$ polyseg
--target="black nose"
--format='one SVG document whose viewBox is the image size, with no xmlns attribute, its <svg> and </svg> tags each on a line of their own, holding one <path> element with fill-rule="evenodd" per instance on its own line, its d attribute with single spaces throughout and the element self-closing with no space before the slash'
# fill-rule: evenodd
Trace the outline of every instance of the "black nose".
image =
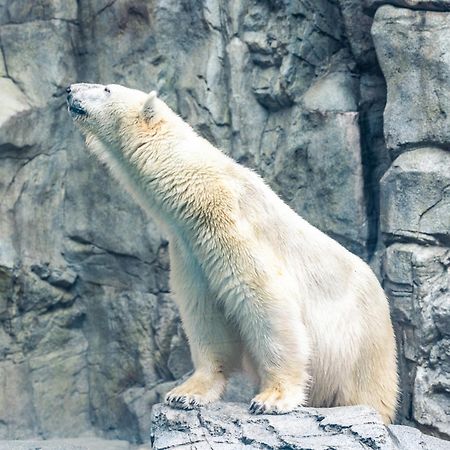
<svg viewBox="0 0 450 450">
<path fill-rule="evenodd" d="M 71 93 L 71 88 L 69 85 L 66 89 L 66 91 L 68 94 Z"/>
</svg>

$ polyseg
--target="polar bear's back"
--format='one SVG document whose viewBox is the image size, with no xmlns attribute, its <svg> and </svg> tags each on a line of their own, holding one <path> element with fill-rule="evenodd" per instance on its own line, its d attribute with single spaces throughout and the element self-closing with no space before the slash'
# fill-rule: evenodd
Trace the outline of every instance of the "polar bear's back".
<svg viewBox="0 0 450 450">
<path fill-rule="evenodd" d="M 363 277 L 375 278 L 369 267 L 358 257 L 350 252 L 337 242 L 309 223 L 296 213 L 275 194 L 257 174 L 236 164 L 233 175 L 234 182 L 241 184 L 238 201 L 237 222 L 240 226 L 240 230 L 248 244 L 255 253 L 264 250 L 270 253 L 271 258 L 296 280 L 300 294 L 311 296 L 321 292 L 321 296 L 333 297 L 337 294 L 336 287 L 338 283 L 344 289 L 345 280 L 349 281 L 351 273 L 359 274 Z"/>
</svg>

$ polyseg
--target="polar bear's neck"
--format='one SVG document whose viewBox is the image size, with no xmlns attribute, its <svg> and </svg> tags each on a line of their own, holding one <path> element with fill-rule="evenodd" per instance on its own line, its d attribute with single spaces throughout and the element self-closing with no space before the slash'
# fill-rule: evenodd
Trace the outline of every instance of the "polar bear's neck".
<svg viewBox="0 0 450 450">
<path fill-rule="evenodd" d="M 211 212 L 205 211 L 205 205 L 214 206 L 215 214 L 222 208 L 229 208 L 229 189 L 222 185 L 220 167 L 225 168 L 232 163 L 230 159 L 199 136 L 191 129 L 186 129 L 179 136 L 155 134 L 141 135 L 139 139 L 126 141 L 121 148 L 116 148 L 112 145 L 106 145 L 95 139 L 88 144 L 91 150 L 111 171 L 113 175 L 123 187 L 147 213 L 158 220 L 165 228 L 171 231 L 185 229 L 187 224 L 192 230 L 204 227 L 204 222 Z"/>
<path fill-rule="evenodd" d="M 86 143 L 91 153 L 95 155 L 100 162 L 109 170 L 113 176 L 120 184 L 125 191 L 147 212 L 152 212 L 148 206 L 150 200 L 143 192 L 138 182 L 138 178 L 124 157 L 120 154 L 120 150 L 111 145 L 105 143 L 91 135 L 87 138 Z"/>
</svg>

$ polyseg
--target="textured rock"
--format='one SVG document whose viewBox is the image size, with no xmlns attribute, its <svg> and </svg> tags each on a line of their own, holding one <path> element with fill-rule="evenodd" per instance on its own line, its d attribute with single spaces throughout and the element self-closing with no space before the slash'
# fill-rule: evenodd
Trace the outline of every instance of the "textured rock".
<svg viewBox="0 0 450 450">
<path fill-rule="evenodd" d="M 378 415 L 369 408 L 360 406 L 328 409 L 303 408 L 287 415 L 250 415 L 245 405 L 235 403 L 219 404 L 193 411 L 185 411 L 175 410 L 163 405 L 154 405 L 152 413 L 152 441 L 154 450 L 183 449 L 228 449 L 232 450 L 243 449 L 298 449 L 323 450 L 328 448 L 347 450 L 357 449 L 402 450 L 442 450 L 450 448 L 450 443 L 441 440 L 424 436 L 417 430 L 406 427 L 392 427 L 388 430 L 382 423 Z"/>
<path fill-rule="evenodd" d="M 371 11 L 375 11 L 379 7 L 387 4 L 400 7 L 413 9 L 417 10 L 440 11 L 450 11 L 450 0 L 365 0 L 365 6 Z"/>
<path fill-rule="evenodd" d="M 450 55 L 448 51 L 450 40 L 450 13 L 416 11 L 388 6 L 383 6 L 376 11 L 372 32 L 379 61 L 387 82 L 387 102 L 385 112 L 385 124 L 384 129 L 387 146 L 397 153 L 407 146 L 413 146 L 435 144 L 446 147 L 450 142 L 450 122 L 447 118 L 450 114 L 450 80 L 448 76 L 450 69 Z"/>
<path fill-rule="evenodd" d="M 372 24 L 372 19 L 365 10 L 363 1 L 357 0 L 338 0 L 340 7 L 346 36 L 348 40 L 353 57 L 360 68 L 363 68 L 369 72 L 373 73 L 378 70 L 378 65 L 376 58 L 373 42 L 369 32 Z"/>
<path fill-rule="evenodd" d="M 396 159 L 381 181 L 381 194 L 383 215 L 381 217 L 381 230 L 389 240 L 409 239 L 413 241 L 450 245 L 450 152 L 434 148 L 422 148 L 402 154 Z"/>
<path fill-rule="evenodd" d="M 12 81 L 11 79 L 2 77 L 0 80 L 0 91 L 2 94 L 2 100 L 4 104 L 0 113 L 0 128 L 12 117 L 13 117 L 19 113 L 29 109 L 28 101 L 26 97 L 20 90 Z"/>
<path fill-rule="evenodd" d="M 34 440 L 22 441 L 0 441 L 0 450 L 80 450 L 131 450 L 131 446 L 128 442 L 115 440 L 107 440 L 92 438 L 81 438 L 77 439 L 66 439 L 43 441 Z"/>
<path fill-rule="evenodd" d="M 394 448 L 409 450 L 409 449 L 438 450 L 450 450 L 450 443 L 446 441 L 429 436 L 422 433 L 417 429 L 410 427 L 398 425 L 390 425 L 388 428 L 393 441 L 396 446 Z"/>
<path fill-rule="evenodd" d="M 35 106 L 46 106 L 48 97 L 54 94 L 58 94 L 69 83 L 71 78 L 70 74 L 76 72 L 76 67 L 73 43 L 75 39 L 76 26 L 68 21 L 59 19 L 51 19 L 47 20 L 34 20 L 21 23 L 10 23 L 2 25 L 0 29 L 0 37 L 8 77 L 25 92 L 28 99 Z M 43 47 L 42 42 L 47 44 Z"/>
<path fill-rule="evenodd" d="M 387 101 L 384 117 L 384 127 L 386 142 L 393 156 L 399 155 L 382 179 L 380 185 L 380 227 L 384 243 L 388 246 L 384 259 L 384 286 L 391 300 L 393 317 L 399 343 L 399 363 L 402 391 L 399 417 L 420 425 L 421 429 L 450 436 L 448 413 L 450 409 L 449 344 L 448 340 L 450 292 L 449 254 L 450 236 L 450 180 L 449 127 L 447 117 L 450 106 L 448 91 L 448 71 L 450 62 L 448 49 L 450 17 L 448 13 L 412 10 L 383 6 L 376 13 L 372 32 L 381 67 L 387 82 Z M 449 2 L 411 1 L 388 2 L 417 9 L 448 9 Z M 374 7 L 382 2 L 367 2 Z M 411 434 L 407 439 L 418 441 Z"/>
<path fill-rule="evenodd" d="M 404 383 L 400 413 L 420 424 L 424 428 L 434 429 L 445 435 L 450 435 L 448 412 L 450 408 L 450 380 L 449 376 L 450 362 L 450 249 L 443 247 L 426 247 L 415 244 L 396 243 L 387 248 L 384 260 L 385 287 L 391 301 L 393 316 L 396 326 L 396 332 L 400 347 L 400 373 Z"/>
</svg>

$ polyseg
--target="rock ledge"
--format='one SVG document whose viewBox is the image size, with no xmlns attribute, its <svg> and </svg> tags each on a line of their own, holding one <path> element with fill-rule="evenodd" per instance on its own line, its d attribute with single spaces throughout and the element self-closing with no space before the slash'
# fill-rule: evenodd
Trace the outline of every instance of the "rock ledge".
<svg viewBox="0 0 450 450">
<path fill-rule="evenodd" d="M 190 411 L 175 410 L 162 404 L 154 405 L 152 412 L 152 441 L 154 450 L 178 449 L 201 450 L 205 449 L 236 450 L 244 449 L 303 450 L 324 450 L 328 449 L 341 450 L 365 449 L 394 450 L 450 450 L 450 443 L 424 435 L 414 428 L 399 426 L 385 427 L 375 410 L 363 406 L 330 408 L 304 408 L 287 415 L 264 415 L 256 416 L 249 414 L 246 405 L 237 403 L 216 403 L 216 404 Z"/>
</svg>

